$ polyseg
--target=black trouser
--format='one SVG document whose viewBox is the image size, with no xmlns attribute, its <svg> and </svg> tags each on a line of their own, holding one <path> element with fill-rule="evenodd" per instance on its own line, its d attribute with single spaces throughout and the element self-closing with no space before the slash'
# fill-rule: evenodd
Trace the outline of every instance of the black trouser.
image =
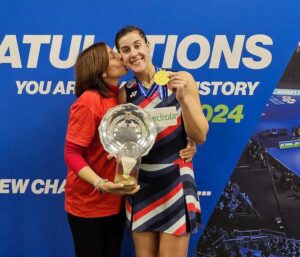
<svg viewBox="0 0 300 257">
<path fill-rule="evenodd" d="M 98 218 L 83 218 L 74 216 L 68 213 L 68 219 L 71 229 L 73 237 L 75 249 L 76 257 L 119 257 L 123 233 L 124 223 L 124 217 L 123 213 L 115 215 L 106 217 Z"/>
</svg>

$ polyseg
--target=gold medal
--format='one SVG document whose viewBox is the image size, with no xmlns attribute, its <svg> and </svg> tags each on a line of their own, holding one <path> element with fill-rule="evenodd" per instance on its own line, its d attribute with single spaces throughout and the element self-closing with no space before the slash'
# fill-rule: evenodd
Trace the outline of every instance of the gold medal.
<svg viewBox="0 0 300 257">
<path fill-rule="evenodd" d="M 154 74 L 154 78 L 153 78 L 155 83 L 159 86 L 163 86 L 167 84 L 169 81 L 170 80 L 168 76 L 169 76 L 169 72 L 164 70 L 161 70 L 159 71 Z"/>
</svg>

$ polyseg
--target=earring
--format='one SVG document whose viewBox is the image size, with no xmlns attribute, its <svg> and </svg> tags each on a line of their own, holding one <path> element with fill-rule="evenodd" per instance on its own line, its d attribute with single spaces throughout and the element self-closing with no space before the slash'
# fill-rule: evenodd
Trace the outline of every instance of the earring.
<svg viewBox="0 0 300 257">
<path fill-rule="evenodd" d="M 106 73 L 103 73 L 102 77 L 103 76 L 104 79 L 107 75 Z"/>
</svg>

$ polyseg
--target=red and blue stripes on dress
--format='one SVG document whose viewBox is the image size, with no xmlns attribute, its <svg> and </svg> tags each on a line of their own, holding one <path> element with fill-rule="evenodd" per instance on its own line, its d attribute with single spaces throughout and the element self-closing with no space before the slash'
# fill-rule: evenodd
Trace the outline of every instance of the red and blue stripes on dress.
<svg viewBox="0 0 300 257">
<path fill-rule="evenodd" d="M 196 188 L 192 163 L 183 161 L 179 156 L 179 151 L 186 147 L 186 135 L 183 122 L 181 115 L 181 108 L 174 94 L 168 90 L 168 98 L 164 100 L 160 99 L 159 95 L 156 91 L 151 97 L 146 98 L 139 92 L 138 87 L 126 87 L 127 101 L 140 106 L 146 109 L 151 108 L 158 108 L 175 106 L 177 111 L 177 125 L 159 129 L 155 144 L 147 156 L 143 157 L 139 175 L 139 183 L 141 190 L 133 196 L 127 197 L 125 206 L 126 210 L 127 222 L 131 227 L 133 231 L 141 232 L 144 231 L 152 231 L 163 232 L 178 235 L 182 235 L 189 232 L 196 232 L 201 223 L 201 213 L 199 201 Z"/>
</svg>

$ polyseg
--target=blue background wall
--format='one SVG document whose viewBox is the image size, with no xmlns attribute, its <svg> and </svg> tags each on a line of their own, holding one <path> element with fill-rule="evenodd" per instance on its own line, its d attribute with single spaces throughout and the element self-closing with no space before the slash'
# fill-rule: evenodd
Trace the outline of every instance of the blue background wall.
<svg viewBox="0 0 300 257">
<path fill-rule="evenodd" d="M 75 98 L 69 89 L 73 86 L 74 76 L 71 59 L 66 63 L 60 65 L 53 59 L 68 60 L 72 41 L 74 48 L 70 55 L 75 57 L 78 51 L 95 41 L 104 41 L 113 46 L 114 34 L 123 26 L 132 24 L 142 27 L 150 38 L 165 41 L 155 45 L 153 61 L 159 66 L 172 59 L 163 56 L 175 50 L 172 69 L 191 71 L 197 82 L 228 81 L 234 83 L 239 82 L 260 82 L 253 94 L 238 94 L 206 93 L 207 88 L 200 87 L 201 102 L 214 108 L 219 105 L 219 110 L 215 110 L 213 117 L 226 107 L 231 111 L 238 105 L 243 109 L 243 119 L 236 123 L 227 114 L 221 119 L 211 121 L 207 142 L 198 149 L 198 153 L 194 159 L 196 176 L 205 225 L 247 141 L 257 122 L 267 100 L 281 76 L 299 40 L 299 1 L 227 1 L 215 0 L 211 1 L 195 0 L 185 2 L 176 0 L 170 1 L 104 1 L 38 1 L 34 0 L 24 1 L 11 0 L 3 3 L 0 10 L 0 79 L 1 91 L 0 98 L 1 112 L 0 141 L 1 145 L 0 194 L 0 256 L 61 257 L 74 256 L 71 237 L 63 207 L 63 189 L 66 170 L 63 158 L 63 148 L 69 107 Z M 244 36 L 244 41 L 241 45 L 241 51 L 237 51 L 229 57 L 216 60 L 218 68 L 211 68 L 212 52 L 225 45 L 214 42 L 225 36 L 231 50 L 241 42 L 239 34 Z M 250 52 L 246 42 L 251 38 L 257 39 L 261 34 L 269 40 L 257 44 L 263 51 L 263 56 Z M 183 49 L 183 43 L 192 35 L 201 35 L 202 41 L 208 43 L 210 50 L 201 43 L 201 47 L 196 43 L 190 44 L 186 52 L 177 54 L 178 49 Z M 271 56 L 270 63 L 264 67 L 255 69 L 245 66 L 241 58 L 253 58 L 256 67 L 267 55 Z M 207 54 L 208 60 L 198 67 L 191 68 L 182 63 L 185 58 L 197 64 L 197 57 Z M 189 256 L 191 255 L 201 231 L 191 239 Z M 42 82 L 49 85 L 49 92 L 35 91 Z M 171 35 L 178 35 L 175 45 L 167 45 L 167 39 L 172 40 Z M 228 65 L 229 60 L 236 60 L 236 67 Z M 130 247 L 125 246 L 127 257 L 132 251 Z M 62 45 L 59 44 L 59 35 L 62 35 Z M 37 42 L 44 39 L 39 49 Z M 77 38 L 81 47 L 75 45 Z M 22 91 L 20 85 L 26 85 Z"/>
</svg>

